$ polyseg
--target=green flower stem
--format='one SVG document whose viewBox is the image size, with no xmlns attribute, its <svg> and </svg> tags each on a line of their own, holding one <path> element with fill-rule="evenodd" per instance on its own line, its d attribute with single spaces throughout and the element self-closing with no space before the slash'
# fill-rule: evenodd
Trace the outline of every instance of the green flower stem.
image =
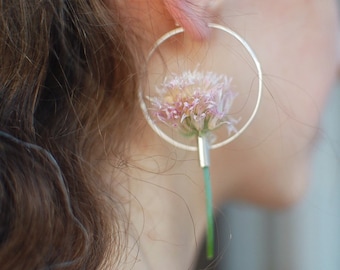
<svg viewBox="0 0 340 270">
<path fill-rule="evenodd" d="M 210 171 L 210 145 L 208 140 L 205 134 L 199 134 L 197 140 L 198 146 L 198 150 L 200 166 L 203 170 L 204 175 L 204 179 L 206 198 L 206 202 L 207 224 L 207 249 L 206 251 L 207 259 L 211 260 L 214 256 L 214 227 L 213 208 L 213 204 L 211 184 Z"/>
<path fill-rule="evenodd" d="M 213 208 L 213 203 L 211 186 L 210 171 L 208 166 L 204 166 L 203 169 L 205 186 L 206 200 L 207 223 L 207 242 L 206 251 L 207 259 L 211 260 L 214 256 L 214 229 Z"/>
</svg>

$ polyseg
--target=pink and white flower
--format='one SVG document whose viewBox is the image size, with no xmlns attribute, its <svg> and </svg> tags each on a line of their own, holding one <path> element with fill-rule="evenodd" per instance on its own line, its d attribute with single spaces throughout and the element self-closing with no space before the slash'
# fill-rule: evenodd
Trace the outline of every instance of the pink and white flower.
<svg viewBox="0 0 340 270">
<path fill-rule="evenodd" d="M 152 107 L 151 109 L 157 119 L 169 126 L 178 128 L 180 132 L 187 136 L 197 135 L 201 136 L 223 125 L 227 127 L 229 134 L 237 132 L 235 125 L 239 121 L 230 115 L 230 109 L 237 94 L 231 90 L 231 79 L 224 75 L 220 75 L 212 72 L 202 72 L 195 70 L 193 71 L 186 71 L 181 74 L 172 74 L 164 80 L 162 84 L 156 88 L 157 96 L 150 99 Z"/>
</svg>

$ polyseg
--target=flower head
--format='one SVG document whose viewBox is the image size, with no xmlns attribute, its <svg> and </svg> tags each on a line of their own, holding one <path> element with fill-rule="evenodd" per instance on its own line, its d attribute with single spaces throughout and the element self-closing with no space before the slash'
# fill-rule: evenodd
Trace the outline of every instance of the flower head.
<svg viewBox="0 0 340 270">
<path fill-rule="evenodd" d="M 152 110 L 157 119 L 169 126 L 179 128 L 180 132 L 187 136 L 197 135 L 201 136 L 223 125 L 227 127 L 229 134 L 237 131 L 235 125 L 239 121 L 230 116 L 229 112 L 236 95 L 231 89 L 231 79 L 224 75 L 220 75 L 212 72 L 202 72 L 195 70 L 193 71 L 186 71 L 181 74 L 172 74 L 164 80 L 162 84 L 156 88 L 157 96 L 150 99 L 152 106 Z"/>
</svg>

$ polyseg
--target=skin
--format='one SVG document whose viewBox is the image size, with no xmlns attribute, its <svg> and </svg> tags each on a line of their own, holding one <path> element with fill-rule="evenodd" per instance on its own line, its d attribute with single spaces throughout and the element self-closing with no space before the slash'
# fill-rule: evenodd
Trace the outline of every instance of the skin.
<svg viewBox="0 0 340 270">
<path fill-rule="evenodd" d="M 315 141 L 320 131 L 318 127 L 320 117 L 339 67 L 339 34 L 336 2 L 328 0 L 282 0 L 273 2 L 269 0 L 254 1 L 248 0 L 241 1 L 227 0 L 208 3 L 212 1 L 198 1 L 195 8 L 179 0 L 148 0 L 132 0 L 121 3 L 127 17 L 134 18 L 141 23 L 131 26 L 140 28 L 146 38 L 141 45 L 145 54 L 156 39 L 174 28 L 175 21 L 185 27 L 187 32 L 195 42 L 205 42 L 214 34 L 204 26 L 207 21 L 218 22 L 231 28 L 247 40 L 259 58 L 264 72 L 264 90 L 262 102 L 255 121 L 239 138 L 227 146 L 211 152 L 213 197 L 216 208 L 228 200 L 242 200 L 270 207 L 287 206 L 297 201 L 303 194 L 308 183 L 309 157 Z M 138 138 L 131 146 L 131 166 L 123 174 L 131 176 L 120 184 L 134 229 L 131 233 L 131 246 L 137 241 L 140 249 L 132 248 L 131 257 L 125 268 L 142 269 L 190 269 L 197 255 L 198 246 L 205 232 L 205 199 L 202 173 L 197 161 L 197 154 L 177 149 L 163 141 L 145 124 L 145 120 L 140 117 L 141 127 Z M 249 70 L 234 77 L 235 81 L 242 82 L 242 78 L 248 76 Z M 239 89 L 241 104 L 246 98 L 246 93 Z M 246 118 L 251 106 L 239 115 Z M 217 49 L 213 52 L 218 56 L 225 53 Z M 177 53 L 185 55 L 185 50 Z"/>
</svg>

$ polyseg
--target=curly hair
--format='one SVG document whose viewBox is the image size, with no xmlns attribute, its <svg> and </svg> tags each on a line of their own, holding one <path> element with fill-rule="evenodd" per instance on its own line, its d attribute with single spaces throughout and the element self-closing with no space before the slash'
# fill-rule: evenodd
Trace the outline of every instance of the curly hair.
<svg viewBox="0 0 340 270">
<path fill-rule="evenodd" d="M 124 159 L 124 150 L 129 140 L 135 117 L 138 79 L 136 53 L 129 47 L 135 37 L 119 20 L 118 9 L 111 6 L 109 10 L 103 1 L 93 0 L 66 1 L 62 0 L 1 0 L 0 6 L 0 154 L 0 269 L 104 269 L 109 255 L 111 261 L 119 262 L 121 254 L 120 245 L 121 240 L 118 231 L 119 221 L 117 208 L 112 205 L 112 194 L 107 195 L 105 184 L 98 169 L 101 159 L 105 153 L 113 153 L 112 166 L 119 166 L 120 160 Z"/>
</svg>

